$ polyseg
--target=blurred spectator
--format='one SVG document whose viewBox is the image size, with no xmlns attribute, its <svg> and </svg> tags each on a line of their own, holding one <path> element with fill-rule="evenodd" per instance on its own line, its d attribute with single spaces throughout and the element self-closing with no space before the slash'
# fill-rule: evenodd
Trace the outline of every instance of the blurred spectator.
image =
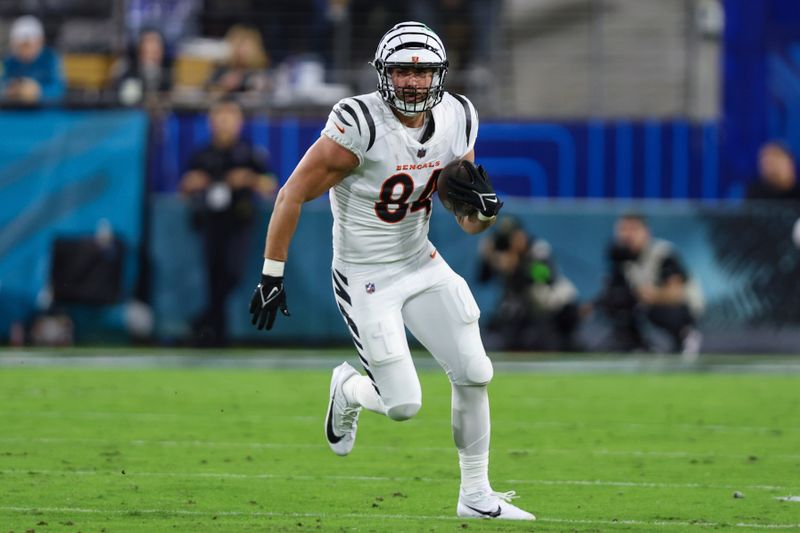
<svg viewBox="0 0 800 533">
<path fill-rule="evenodd" d="M 172 76 L 163 38 L 157 30 L 144 30 L 140 36 L 134 53 L 127 58 L 121 60 L 114 68 L 113 85 L 121 102 L 127 105 L 132 105 L 158 98 L 161 94 L 170 92 L 172 88 Z"/>
<path fill-rule="evenodd" d="M 256 196 L 268 197 L 277 187 L 275 179 L 267 174 L 267 156 L 240 139 L 244 115 L 238 103 L 228 98 L 214 104 L 209 113 L 211 144 L 193 155 L 180 185 L 181 190 L 191 201 L 194 227 L 200 233 L 204 246 L 204 255 L 207 271 L 208 300 L 206 310 L 193 324 L 196 342 L 203 345 L 223 345 L 226 341 L 225 308 L 228 296 L 240 279 L 250 245 L 251 225 L 254 216 Z"/>
<path fill-rule="evenodd" d="M 206 87 L 212 96 L 226 95 L 239 93 L 256 92 L 260 93 L 268 88 L 268 78 L 265 70 L 268 65 L 268 56 L 264 49 L 260 32 L 256 29 L 242 25 L 235 25 L 229 29 L 225 37 L 230 50 L 228 60 L 225 64 L 218 66 L 212 75 Z"/>
<path fill-rule="evenodd" d="M 147 29 L 153 29 L 159 32 L 166 44 L 166 48 L 172 50 L 181 41 L 188 37 L 192 37 L 198 35 L 199 20 L 203 5 L 203 0 L 126 0 L 124 18 L 128 33 L 127 44 L 138 42 L 141 34 Z"/>
<path fill-rule="evenodd" d="M 496 67 L 500 64 L 498 53 L 502 30 L 502 22 L 503 0 L 410 0 L 410 19 L 423 21 L 433 28 L 437 28 L 448 47 L 448 56 L 451 64 L 457 67 L 461 74 L 450 80 L 451 91 L 464 91 L 483 112 L 500 112 L 498 102 L 502 101 L 498 92 L 497 78 L 501 74 Z"/>
<path fill-rule="evenodd" d="M 494 277 L 500 278 L 503 285 L 503 294 L 497 309 L 490 318 L 487 344 L 495 349 L 518 350 L 573 351 L 578 349 L 575 338 L 575 332 L 579 322 L 577 299 L 577 292 L 573 284 L 556 270 L 551 254 L 550 245 L 546 241 L 529 236 L 515 219 L 507 217 L 500 220 L 492 234 L 481 241 L 481 266 L 480 281 L 484 282 Z"/>
<path fill-rule="evenodd" d="M 394 24 L 403 20 L 409 20 L 413 18 L 408 8 L 408 3 L 401 3 L 390 0 L 348 0 L 347 4 L 348 18 L 350 25 L 351 56 L 354 66 L 360 66 L 374 58 L 375 43 L 379 41 L 384 33 L 385 26 Z M 436 29 L 426 18 L 416 18 L 420 21 Z M 371 70 L 374 78 L 374 69 Z"/>
<path fill-rule="evenodd" d="M 611 349 L 626 351 L 651 350 L 651 343 L 646 337 L 642 326 L 646 323 L 666 331 L 669 335 L 671 352 L 681 352 L 688 357 L 698 355 L 701 337 L 695 327 L 704 305 L 700 287 L 690 276 L 670 242 L 651 237 L 650 230 L 643 216 L 637 213 L 631 213 L 621 216 L 616 222 L 613 241 L 608 250 L 609 270 L 603 291 L 594 306 L 610 319 L 614 337 Z"/>
<path fill-rule="evenodd" d="M 795 161 L 788 146 L 779 141 L 769 141 L 762 146 L 759 152 L 759 178 L 748 186 L 746 197 L 750 200 L 777 200 L 800 201 L 800 186 L 797 181 Z"/>
<path fill-rule="evenodd" d="M 268 2 L 260 2 L 257 9 L 264 14 L 259 26 L 264 29 L 264 42 L 270 53 L 270 57 L 272 65 L 278 65 L 291 56 L 321 51 L 318 47 L 328 45 L 330 33 L 326 19 L 332 6 L 337 0 L 272 0 Z M 250 23 L 256 24 L 256 20 Z"/>
<path fill-rule="evenodd" d="M 471 7 L 472 0 L 409 0 L 410 19 L 421 21 L 439 32 L 447 47 L 450 64 L 454 71 L 465 71 L 470 63 L 471 45 L 472 40 L 477 37 L 477 33 L 472 32 Z"/>
<path fill-rule="evenodd" d="M 43 27 L 39 20 L 32 16 L 23 16 L 14 21 L 10 33 L 11 54 L 5 58 L 1 82 L 3 96 L 6 100 L 28 104 L 56 101 L 63 96 L 65 89 L 60 59 L 53 50 L 45 46 Z"/>
<path fill-rule="evenodd" d="M 472 68 L 478 65 L 486 69 L 495 58 L 497 34 L 500 28 L 500 18 L 504 0 L 410 0 L 410 15 L 412 19 L 423 21 L 430 26 L 441 29 L 445 41 L 453 50 L 453 56 L 462 67 Z"/>
</svg>

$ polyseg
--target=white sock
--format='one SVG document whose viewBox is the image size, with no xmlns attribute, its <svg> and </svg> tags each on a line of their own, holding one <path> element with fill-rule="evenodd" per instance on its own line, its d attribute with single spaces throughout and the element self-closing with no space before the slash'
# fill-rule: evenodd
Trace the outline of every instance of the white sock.
<svg viewBox="0 0 800 533">
<path fill-rule="evenodd" d="M 459 451 L 459 463 L 461 471 L 461 493 L 468 496 L 477 492 L 491 492 L 491 487 L 489 483 L 488 474 L 489 452 L 478 455 L 466 455 Z"/>
<path fill-rule="evenodd" d="M 490 415 L 487 386 L 468 386 L 452 385 L 452 426 L 454 439 L 459 455 L 459 462 L 461 470 L 461 492 L 466 495 L 479 491 L 491 491 L 488 476 L 488 465 L 490 434 Z"/>
<path fill-rule="evenodd" d="M 360 406 L 372 411 L 385 415 L 386 413 L 386 408 L 382 400 L 378 394 L 371 380 L 366 376 L 359 375 L 349 378 L 342 386 L 342 391 L 349 405 Z"/>
</svg>

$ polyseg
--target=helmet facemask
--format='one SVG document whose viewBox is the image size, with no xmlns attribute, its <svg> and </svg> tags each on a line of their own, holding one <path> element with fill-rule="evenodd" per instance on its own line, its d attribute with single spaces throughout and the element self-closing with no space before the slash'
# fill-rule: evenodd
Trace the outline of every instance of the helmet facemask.
<svg viewBox="0 0 800 533">
<path fill-rule="evenodd" d="M 404 115 L 411 116 L 431 109 L 442 100 L 444 92 L 444 84 L 447 72 L 447 62 L 441 63 L 385 63 L 379 60 L 375 64 L 379 79 L 378 88 L 383 98 L 394 108 Z M 394 68 L 413 69 L 429 69 L 433 70 L 430 87 L 407 87 L 399 88 L 394 86 L 391 73 Z"/>
<path fill-rule="evenodd" d="M 444 84 L 449 64 L 444 47 L 440 39 L 429 27 L 417 22 L 405 22 L 396 25 L 383 36 L 376 51 L 375 59 L 372 63 L 378 73 L 378 90 L 384 100 L 392 107 L 404 115 L 411 116 L 430 110 L 442 100 L 444 93 Z M 429 69 L 433 71 L 430 87 L 409 87 L 397 88 L 392 81 L 392 70 L 397 68 L 406 69 Z"/>
</svg>

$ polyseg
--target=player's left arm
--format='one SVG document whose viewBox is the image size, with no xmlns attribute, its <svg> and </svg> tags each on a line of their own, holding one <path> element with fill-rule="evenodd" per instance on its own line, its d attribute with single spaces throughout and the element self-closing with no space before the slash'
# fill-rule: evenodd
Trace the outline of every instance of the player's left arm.
<svg viewBox="0 0 800 533">
<path fill-rule="evenodd" d="M 478 211 L 475 212 L 467 216 L 456 216 L 456 219 L 460 227 L 468 234 L 477 234 L 483 232 L 494 224 L 496 220 L 496 216 L 489 217 L 488 219 L 482 220 L 478 218 Z M 475 159 L 474 147 L 461 158 L 474 163 Z"/>
</svg>

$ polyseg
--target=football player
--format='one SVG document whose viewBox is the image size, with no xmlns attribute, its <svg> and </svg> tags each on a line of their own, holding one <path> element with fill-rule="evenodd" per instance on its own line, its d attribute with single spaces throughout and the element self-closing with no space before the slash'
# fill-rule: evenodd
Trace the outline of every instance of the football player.
<svg viewBox="0 0 800 533">
<path fill-rule="evenodd" d="M 334 216 L 332 282 L 335 299 L 351 335 L 366 376 L 344 362 L 333 370 L 324 430 L 329 446 L 337 455 L 347 455 L 353 448 L 362 407 L 400 422 L 412 418 L 421 407 L 421 388 L 404 331 L 406 326 L 442 366 L 452 384 L 452 428 L 461 470 L 461 484 L 456 515 L 463 517 L 533 520 L 534 516 L 510 503 L 515 492 L 495 493 L 488 480 L 490 417 L 487 388 L 494 371 L 483 347 L 478 326 L 479 309 L 464 279 L 454 272 L 427 238 L 434 190 L 440 169 L 455 159 L 474 160 L 474 145 L 478 131 L 478 115 L 468 98 L 443 91 L 449 63 L 441 39 L 429 27 L 417 22 L 404 22 L 392 27 L 380 40 L 373 64 L 378 74 L 378 91 L 341 100 L 334 106 L 320 137 L 307 151 L 279 193 L 268 228 L 262 276 L 251 301 L 252 321 L 259 329 L 272 327 L 278 311 L 288 316 L 284 283 L 284 264 L 303 204 L 330 190 L 331 208 Z M 479 233 L 492 225 L 502 205 L 482 169 L 467 189 L 452 187 L 451 199 L 472 205 L 472 214 L 455 218 L 466 233 Z"/>
</svg>

